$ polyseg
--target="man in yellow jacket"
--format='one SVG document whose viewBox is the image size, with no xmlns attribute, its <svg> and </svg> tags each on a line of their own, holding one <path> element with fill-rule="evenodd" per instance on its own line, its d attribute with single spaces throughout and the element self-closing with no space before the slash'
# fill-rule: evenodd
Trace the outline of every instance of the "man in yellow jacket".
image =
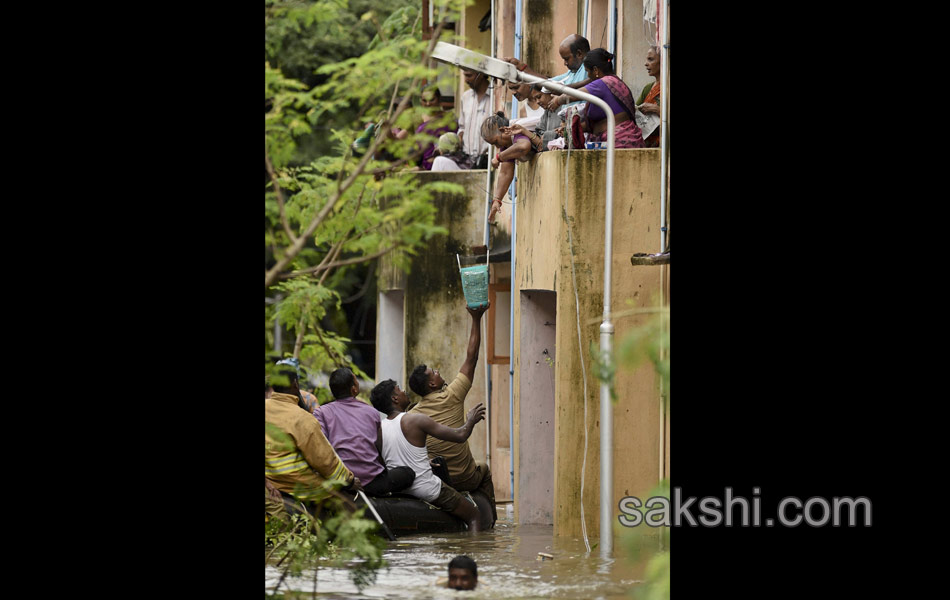
<svg viewBox="0 0 950 600">
<path fill-rule="evenodd" d="M 280 491 L 290 494 L 299 500 L 320 502 L 330 494 L 323 486 L 325 481 L 334 480 L 346 491 L 351 494 L 362 489 L 360 482 L 340 459 L 324 435 L 316 418 L 302 408 L 297 379 L 295 370 L 285 368 L 279 372 L 290 380 L 289 386 L 273 386 L 273 393 L 265 401 L 265 477 Z"/>
</svg>

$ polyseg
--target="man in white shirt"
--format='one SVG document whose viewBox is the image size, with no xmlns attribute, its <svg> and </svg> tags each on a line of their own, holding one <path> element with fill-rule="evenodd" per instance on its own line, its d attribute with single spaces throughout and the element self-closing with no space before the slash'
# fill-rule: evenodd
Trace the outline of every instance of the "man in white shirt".
<svg viewBox="0 0 950 600">
<path fill-rule="evenodd" d="M 487 160 L 488 144 L 481 138 L 480 131 L 482 123 L 491 113 L 488 91 L 489 80 L 486 75 L 471 70 L 463 69 L 463 76 L 466 83 L 470 88 L 463 93 L 461 98 L 458 123 L 458 134 L 461 140 L 464 153 L 478 158 L 473 168 L 487 168 Z M 479 158 L 485 154 L 485 159 Z"/>
</svg>

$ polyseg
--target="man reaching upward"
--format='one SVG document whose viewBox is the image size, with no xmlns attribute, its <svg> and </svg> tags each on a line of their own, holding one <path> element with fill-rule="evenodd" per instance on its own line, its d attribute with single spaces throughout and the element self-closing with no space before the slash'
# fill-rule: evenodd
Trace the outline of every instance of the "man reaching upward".
<svg viewBox="0 0 950 600">
<path fill-rule="evenodd" d="M 475 309 L 467 308 L 472 318 L 472 322 L 466 359 L 452 383 L 447 385 L 438 370 L 431 369 L 424 364 L 416 366 L 409 378 L 409 388 L 423 398 L 412 408 L 411 413 L 421 413 L 448 427 L 460 427 L 465 420 L 464 400 L 472 384 L 480 346 L 480 320 L 487 306 Z M 426 443 L 430 459 L 440 455 L 445 457 L 453 487 L 460 491 L 480 490 L 488 497 L 492 510 L 492 525 L 497 518 L 493 485 L 489 465 L 482 463 L 476 463 L 471 453 L 468 442 L 456 443 L 429 437 Z"/>
</svg>

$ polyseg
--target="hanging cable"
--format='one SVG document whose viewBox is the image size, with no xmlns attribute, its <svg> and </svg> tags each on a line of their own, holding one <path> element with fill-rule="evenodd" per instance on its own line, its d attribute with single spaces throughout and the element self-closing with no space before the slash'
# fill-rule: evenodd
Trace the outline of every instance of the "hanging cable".
<svg viewBox="0 0 950 600">
<path fill-rule="evenodd" d="M 582 534 L 587 552 L 591 553 L 591 548 L 588 540 L 584 507 L 584 495 L 586 464 L 588 449 L 588 398 L 587 379 L 581 335 L 579 300 L 577 290 L 572 229 L 567 217 L 567 203 L 569 164 L 571 148 L 569 143 L 567 150 L 567 156 L 565 164 L 565 181 L 562 217 L 568 230 L 569 247 L 571 258 L 572 285 L 575 297 L 575 303 L 578 339 L 578 350 L 582 369 L 584 397 L 584 450 L 581 474 L 580 503 L 581 524 Z M 568 124 L 571 120 L 570 113 L 568 113 Z"/>
</svg>

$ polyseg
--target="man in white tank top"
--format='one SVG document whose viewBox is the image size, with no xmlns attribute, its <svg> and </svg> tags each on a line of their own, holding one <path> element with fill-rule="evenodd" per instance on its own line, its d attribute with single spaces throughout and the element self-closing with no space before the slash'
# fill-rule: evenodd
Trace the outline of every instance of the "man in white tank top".
<svg viewBox="0 0 950 600">
<path fill-rule="evenodd" d="M 402 492 L 420 498 L 465 521 L 470 531 L 480 531 L 479 512 L 476 506 L 467 500 L 453 488 L 447 485 L 433 473 L 426 447 L 427 435 L 443 440 L 459 443 L 465 442 L 471 435 L 475 424 L 484 418 L 485 408 L 481 403 L 468 412 L 466 421 L 462 427 L 454 429 L 440 424 L 425 414 L 404 412 L 409 405 L 408 395 L 390 378 L 378 384 L 371 392 L 371 400 L 375 408 L 388 416 L 381 421 L 382 437 L 382 455 L 388 467 L 409 466 L 415 473 L 415 478 L 411 486 Z"/>
</svg>

